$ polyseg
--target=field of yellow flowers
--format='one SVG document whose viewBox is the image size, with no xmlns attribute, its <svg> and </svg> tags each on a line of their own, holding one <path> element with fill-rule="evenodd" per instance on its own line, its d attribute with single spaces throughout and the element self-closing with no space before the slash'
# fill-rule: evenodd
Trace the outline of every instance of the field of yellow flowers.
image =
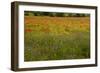
<svg viewBox="0 0 100 73">
<path fill-rule="evenodd" d="M 24 19 L 25 19 L 24 22 L 24 43 L 25 47 L 24 54 L 24 60 L 27 61 L 36 61 L 51 60 L 55 60 L 72 59 L 81 59 L 90 58 L 90 25 L 90 21 L 89 17 L 57 17 L 41 16 L 25 16 Z"/>
</svg>

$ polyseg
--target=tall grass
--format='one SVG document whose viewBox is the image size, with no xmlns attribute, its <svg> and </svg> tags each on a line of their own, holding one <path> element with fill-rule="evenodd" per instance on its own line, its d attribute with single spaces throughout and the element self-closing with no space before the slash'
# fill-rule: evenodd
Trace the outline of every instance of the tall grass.
<svg viewBox="0 0 100 73">
<path fill-rule="evenodd" d="M 78 59 L 89 58 L 90 56 L 90 51 L 89 47 L 90 49 L 89 43 L 90 45 L 89 41 L 89 37 L 88 32 L 75 32 L 77 33 L 73 33 L 70 35 L 61 35 L 57 36 L 48 34 L 38 35 L 33 34 L 29 33 L 27 33 L 27 36 L 25 36 L 25 61 L 29 61 L 42 60 L 53 60 L 68 59 Z"/>
<path fill-rule="evenodd" d="M 81 28 L 80 28 L 78 23 L 78 26 L 74 27 L 71 26 L 73 26 L 71 23 L 69 27 L 65 26 L 65 28 L 62 24 L 57 26 L 56 24 L 47 24 L 47 26 L 43 25 L 46 23 L 42 24 L 34 24 L 36 25 L 29 23 L 31 24 L 25 24 L 25 29 L 31 29 L 27 32 L 26 30 L 25 33 L 24 40 L 25 38 L 24 45 L 25 45 L 24 58 L 25 61 L 36 61 L 51 60 L 55 60 L 72 59 L 83 59 L 90 58 L 90 42 L 89 27 L 87 26 Z M 86 27 L 86 29 L 84 28 Z"/>
</svg>

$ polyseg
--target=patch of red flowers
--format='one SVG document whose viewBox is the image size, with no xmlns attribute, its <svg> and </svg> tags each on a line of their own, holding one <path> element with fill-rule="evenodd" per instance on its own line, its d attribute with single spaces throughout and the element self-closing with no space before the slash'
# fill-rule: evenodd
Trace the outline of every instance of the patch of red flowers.
<svg viewBox="0 0 100 73">
<path fill-rule="evenodd" d="M 25 32 L 32 32 L 32 29 L 25 29 Z"/>
</svg>

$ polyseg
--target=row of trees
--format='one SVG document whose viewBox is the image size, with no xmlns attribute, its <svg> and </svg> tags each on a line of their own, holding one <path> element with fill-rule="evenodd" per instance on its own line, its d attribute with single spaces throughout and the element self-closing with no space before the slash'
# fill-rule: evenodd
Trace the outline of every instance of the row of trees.
<svg viewBox="0 0 100 73">
<path fill-rule="evenodd" d="M 37 12 L 29 11 L 25 11 L 25 16 L 44 16 L 57 17 L 86 17 L 91 15 L 87 14 L 77 13 L 63 13 L 51 12 L 41 12 L 35 11 Z"/>
</svg>

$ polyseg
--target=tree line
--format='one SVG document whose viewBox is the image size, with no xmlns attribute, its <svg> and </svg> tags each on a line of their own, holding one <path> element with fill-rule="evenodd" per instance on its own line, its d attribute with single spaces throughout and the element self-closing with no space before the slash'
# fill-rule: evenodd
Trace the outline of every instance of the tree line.
<svg viewBox="0 0 100 73">
<path fill-rule="evenodd" d="M 25 11 L 24 14 L 26 16 L 44 16 L 57 17 L 86 17 L 91 16 L 89 14 L 77 13 L 64 13 L 52 12 L 44 12 L 34 11 L 36 12 L 30 11 Z"/>
</svg>

